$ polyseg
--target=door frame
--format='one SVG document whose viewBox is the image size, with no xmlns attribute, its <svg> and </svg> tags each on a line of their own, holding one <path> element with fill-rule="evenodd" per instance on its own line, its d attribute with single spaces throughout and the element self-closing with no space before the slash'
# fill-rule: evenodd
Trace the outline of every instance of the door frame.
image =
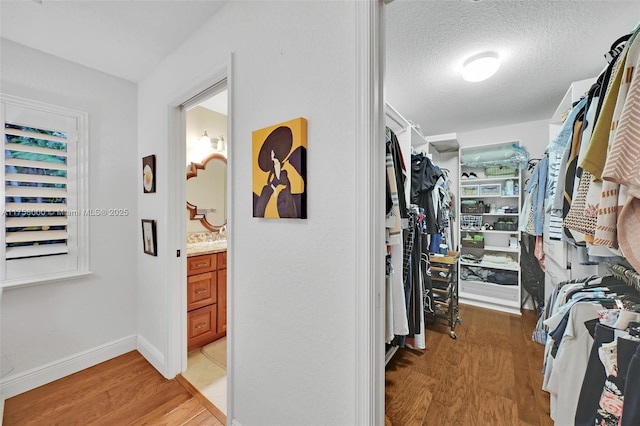
<svg viewBox="0 0 640 426">
<path fill-rule="evenodd" d="M 187 313 L 186 222 L 187 218 L 186 201 L 186 113 L 181 106 L 191 99 L 209 88 L 226 80 L 227 100 L 227 140 L 233 141 L 233 108 L 234 90 L 232 74 L 233 55 L 229 54 L 227 58 L 192 80 L 190 84 L 182 87 L 168 102 L 168 128 L 169 141 L 167 149 L 169 186 L 168 191 L 167 244 L 169 256 L 177 261 L 167 263 L 168 288 L 166 304 L 169 316 L 168 321 L 166 359 L 167 377 L 172 377 L 185 371 L 187 367 Z M 233 378 L 233 322 L 229 320 L 233 317 L 234 296 L 233 287 L 233 239 L 229 237 L 227 247 L 227 417 L 231 419 L 233 415 Z M 229 220 L 233 213 L 233 203 L 234 183 L 232 178 L 234 169 L 233 142 L 227 145 L 227 226 L 227 235 L 233 235 L 233 221 Z M 174 250 L 180 250 L 180 256 L 173 257 Z"/>
<path fill-rule="evenodd" d="M 355 138 L 356 159 L 355 170 L 356 180 L 355 261 L 356 265 L 355 290 L 356 360 L 355 423 L 361 425 L 383 425 L 385 402 L 385 341 L 384 337 L 385 305 L 385 270 L 384 181 L 385 177 L 384 112 L 385 25 L 383 0 L 355 1 L 356 13 L 356 91 Z"/>
</svg>

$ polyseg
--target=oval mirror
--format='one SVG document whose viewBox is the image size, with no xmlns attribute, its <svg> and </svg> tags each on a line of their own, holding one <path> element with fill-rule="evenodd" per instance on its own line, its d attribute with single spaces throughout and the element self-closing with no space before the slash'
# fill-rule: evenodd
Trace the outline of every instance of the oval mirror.
<svg viewBox="0 0 640 426">
<path fill-rule="evenodd" d="M 226 195 L 227 181 L 227 160 L 225 156 L 218 153 L 214 153 L 205 158 L 201 163 L 190 163 L 187 175 L 187 208 L 190 220 L 199 220 L 204 227 L 211 231 L 218 231 L 227 221 Z"/>
</svg>

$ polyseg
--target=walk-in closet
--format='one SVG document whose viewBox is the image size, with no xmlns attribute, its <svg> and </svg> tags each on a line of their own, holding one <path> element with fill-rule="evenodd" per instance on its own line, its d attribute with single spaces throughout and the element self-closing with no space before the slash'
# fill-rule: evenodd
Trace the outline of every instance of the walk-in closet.
<svg viewBox="0 0 640 426">
<path fill-rule="evenodd" d="M 415 2 L 395 0 L 384 5 L 386 41 L 385 94 L 386 194 L 385 331 L 385 424 L 570 425 L 640 425 L 640 272 L 640 131 L 640 6 L 635 2 L 619 1 L 565 2 L 447 1 Z M 475 59 L 484 76 L 468 75 Z"/>
</svg>

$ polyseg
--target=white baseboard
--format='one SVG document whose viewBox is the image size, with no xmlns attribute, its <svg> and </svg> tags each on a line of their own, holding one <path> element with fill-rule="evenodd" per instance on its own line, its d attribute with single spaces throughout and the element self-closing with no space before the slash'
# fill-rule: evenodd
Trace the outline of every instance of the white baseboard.
<svg viewBox="0 0 640 426">
<path fill-rule="evenodd" d="M 232 419 L 231 424 L 233 426 L 242 426 L 240 422 L 236 419 L 234 419 L 236 418 Z"/>
<path fill-rule="evenodd" d="M 3 378 L 0 382 L 0 391 L 6 399 L 22 393 L 98 364 L 136 349 L 136 336 L 132 335 L 59 360 L 27 371 Z"/>
<path fill-rule="evenodd" d="M 136 348 L 151 365 L 162 374 L 166 377 L 165 372 L 165 359 L 162 353 L 154 346 L 147 340 L 138 334 Z"/>
</svg>

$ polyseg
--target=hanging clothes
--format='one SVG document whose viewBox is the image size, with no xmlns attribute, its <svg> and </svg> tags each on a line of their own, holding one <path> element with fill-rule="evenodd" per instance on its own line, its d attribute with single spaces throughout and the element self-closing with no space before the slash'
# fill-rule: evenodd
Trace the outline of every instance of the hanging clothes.
<svg viewBox="0 0 640 426">
<path fill-rule="evenodd" d="M 415 204 L 424 210 L 426 217 L 427 234 L 435 234 L 440 233 L 438 218 L 438 210 L 434 203 L 434 196 L 433 192 L 440 177 L 442 176 L 442 172 L 434 165 L 428 157 L 423 154 L 413 154 L 411 158 L 411 203 Z"/>
<path fill-rule="evenodd" d="M 389 254 L 386 261 L 385 292 L 386 321 L 385 328 L 385 342 L 390 343 L 398 336 L 405 336 L 409 334 L 408 315 L 405 294 L 404 263 L 403 229 L 407 227 L 408 220 L 404 184 L 406 180 L 406 174 L 399 144 L 396 136 L 391 129 L 387 128 L 386 135 L 386 159 L 385 163 L 386 179 L 386 216 L 385 220 L 386 230 L 387 250 Z"/>
<path fill-rule="evenodd" d="M 637 383 L 634 374 L 636 368 L 634 359 L 640 340 L 633 335 L 640 335 L 640 313 L 629 309 L 639 309 L 640 292 L 628 283 L 612 275 L 598 277 L 594 276 L 560 283 L 550 296 L 541 319 L 546 336 L 543 372 L 543 389 L 550 393 L 550 414 L 556 425 L 616 425 L 625 424 L 624 407 L 628 401 L 640 401 L 640 388 L 627 385 L 627 381 Z M 629 412 L 638 411 L 632 405 Z M 626 271 L 621 276 L 631 277 Z M 635 415 L 630 412 L 629 420 Z"/>
</svg>

